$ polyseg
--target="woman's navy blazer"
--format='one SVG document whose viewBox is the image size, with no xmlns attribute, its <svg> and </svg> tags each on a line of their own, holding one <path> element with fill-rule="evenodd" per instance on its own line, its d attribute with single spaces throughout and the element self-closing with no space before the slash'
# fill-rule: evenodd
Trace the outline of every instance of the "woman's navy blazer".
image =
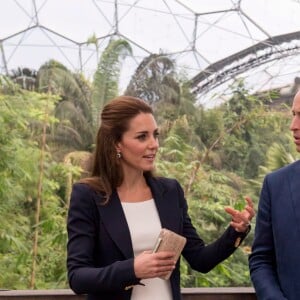
<svg viewBox="0 0 300 300">
<path fill-rule="evenodd" d="M 134 269 L 134 257 L 130 234 L 124 213 L 116 191 L 115 190 L 106 205 L 101 204 L 101 196 L 85 184 L 76 183 L 73 187 L 69 209 L 67 227 L 68 233 L 67 260 L 68 278 L 71 289 L 78 294 L 86 294 L 89 300 L 130 300 L 133 285 L 140 284 L 140 279 L 135 276 Z M 175 179 L 152 178 L 146 178 L 153 195 L 160 219 L 162 228 L 166 228 L 186 237 L 187 241 L 182 254 L 193 269 L 206 273 L 230 255 L 236 248 L 236 242 L 240 242 L 246 234 L 236 232 L 232 227 L 228 227 L 222 236 L 214 242 L 206 246 L 195 230 L 188 214 L 188 209 L 182 188 Z M 170 279 L 173 300 L 181 300 L 179 262 L 178 261 Z"/>
</svg>

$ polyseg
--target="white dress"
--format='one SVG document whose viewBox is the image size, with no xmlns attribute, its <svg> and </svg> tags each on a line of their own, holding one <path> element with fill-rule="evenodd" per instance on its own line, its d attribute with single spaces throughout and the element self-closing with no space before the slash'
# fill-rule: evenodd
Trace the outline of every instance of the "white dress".
<svg viewBox="0 0 300 300">
<path fill-rule="evenodd" d="M 154 247 L 161 228 L 161 224 L 154 200 L 150 198 L 150 200 L 139 202 L 121 202 L 126 218 L 128 224 L 132 242 L 134 254 L 136 256 L 142 252 L 148 250 L 152 250 Z M 172 294 L 169 280 L 165 280 L 158 278 L 153 278 L 149 279 L 144 279 L 140 282 L 146 285 L 135 285 L 132 292 L 131 300 L 172 300 Z"/>
</svg>

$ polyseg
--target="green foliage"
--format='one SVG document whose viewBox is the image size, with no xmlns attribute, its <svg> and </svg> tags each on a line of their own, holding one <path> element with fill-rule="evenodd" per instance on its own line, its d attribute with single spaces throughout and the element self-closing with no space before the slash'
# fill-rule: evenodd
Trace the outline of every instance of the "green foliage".
<svg viewBox="0 0 300 300">
<path fill-rule="evenodd" d="M 197 120 L 196 118 L 195 126 L 195 130 L 196 134 L 200 137 L 204 144 L 208 146 L 213 144 L 223 132 L 224 131 L 223 112 L 222 110 L 215 108 L 217 109 L 204 110 L 204 109 L 200 107 L 199 110 L 199 114 Z M 220 148 L 220 145 L 217 145 L 216 148 Z"/>
<path fill-rule="evenodd" d="M 2 219 L 0 226 L 0 255 L 1 259 L 0 272 L 0 284 L 1 288 L 17 289 L 28 288 L 31 274 L 31 268 L 32 234 L 35 227 L 34 220 L 35 203 L 37 196 L 37 184 L 40 171 L 38 162 L 41 154 L 39 143 L 41 135 L 38 128 L 34 127 L 33 124 L 39 124 L 44 119 L 45 109 L 47 107 L 48 112 L 52 112 L 57 98 L 31 92 L 21 91 L 15 94 L 5 95 L 0 93 L 0 195 L 1 203 L 0 208 Z M 56 193 L 58 186 L 51 171 L 56 164 L 52 160 L 50 153 L 46 153 L 45 160 L 45 173 L 43 178 L 42 211 L 41 224 L 37 224 L 42 235 L 40 241 L 42 246 L 49 239 L 53 238 L 55 233 L 60 232 L 65 226 L 65 218 L 66 210 L 62 208 L 60 199 Z M 52 277 L 44 272 L 38 273 L 37 279 L 43 283 L 50 282 L 53 286 L 57 281 L 58 277 L 65 278 L 65 271 L 62 265 L 64 257 L 55 253 L 49 243 L 47 247 L 39 247 L 39 257 L 45 257 L 40 260 L 39 267 L 46 269 L 50 272 L 55 268 L 61 272 L 54 271 Z M 64 242 L 60 241 L 60 249 L 64 253 L 66 237 L 64 233 Z M 54 224 L 51 230 L 45 230 L 45 225 L 50 223 Z M 50 262 L 54 260 L 58 260 L 55 266 Z M 55 119 L 49 118 L 49 123 Z"/>
<path fill-rule="evenodd" d="M 15 84 L 14 83 L 9 77 L 5 76 L 0 74 L 0 93 L 10 94 L 14 94 L 16 92 L 20 90 L 19 86 Z"/>
<path fill-rule="evenodd" d="M 129 43 L 125 40 L 120 39 L 118 40 L 114 40 L 112 39 L 102 54 L 98 65 L 97 70 L 94 75 L 92 98 L 92 110 L 93 128 L 96 132 L 100 124 L 100 113 L 103 107 L 106 103 L 109 100 L 116 97 L 118 94 L 118 84 L 120 73 L 122 60 L 128 55 L 131 55 L 132 51 Z"/>
<path fill-rule="evenodd" d="M 91 93 L 91 88 L 89 83 L 81 75 L 71 73 L 65 66 L 54 60 L 53 59 L 41 66 L 37 74 L 37 87 L 38 91 L 52 94 L 58 96 L 59 100 L 56 105 L 54 115 L 59 121 L 52 124 L 48 131 L 47 141 L 52 144 L 52 148 L 59 148 L 59 152 L 52 151 L 56 159 L 60 159 L 68 152 L 75 150 L 91 150 L 94 139 L 94 131 L 92 125 L 91 105 L 90 101 Z"/>
<path fill-rule="evenodd" d="M 179 104 L 180 88 L 179 84 L 176 78 L 175 65 L 173 60 L 163 54 L 151 54 L 142 61 L 133 76 L 124 94 L 144 99 L 157 110 L 160 110 L 160 107 L 165 105 L 170 106 Z"/>
<path fill-rule="evenodd" d="M 233 87 L 233 96 L 225 103 L 219 107 L 208 110 L 202 110 L 202 112 L 198 126 L 194 126 L 197 133 L 201 138 L 213 159 L 205 161 L 215 168 L 228 170 L 248 179 L 257 177 L 259 171 L 259 167 L 264 161 L 267 149 L 277 135 L 276 139 L 280 138 L 280 142 L 285 143 L 286 139 L 283 137 L 282 132 L 288 132 L 287 117 L 286 110 L 271 110 L 270 102 L 269 98 L 266 99 L 261 96 L 252 95 L 245 89 L 242 81 L 238 81 Z"/>
<path fill-rule="evenodd" d="M 224 206 L 236 206 L 240 205 L 243 189 L 245 182 L 242 178 L 224 171 L 216 171 L 205 165 L 201 165 L 199 159 L 204 155 L 196 148 L 191 146 L 185 141 L 186 137 L 185 133 L 188 127 L 187 123 L 180 123 L 182 131 L 177 128 L 176 132 L 183 135 L 176 134 L 171 130 L 163 145 L 160 149 L 157 167 L 157 172 L 164 176 L 176 178 L 183 185 L 185 192 L 185 196 L 188 201 L 190 215 L 197 230 L 206 243 L 210 243 L 220 236 L 229 223 L 230 219 L 224 210 Z M 245 244 L 245 250 L 238 249 L 231 259 L 224 262 L 207 274 L 203 275 L 190 269 L 186 262 L 183 259 L 181 265 L 182 277 L 182 285 L 186 287 L 203 286 L 232 286 L 236 285 L 245 286 L 249 286 L 249 277 L 246 250 L 249 250 L 249 245 Z"/>
<path fill-rule="evenodd" d="M 81 76 L 72 73 L 64 66 L 54 61 L 48 61 L 38 72 L 38 93 L 24 91 L 5 76 L 0 76 L 0 211 L 2 218 L 0 225 L 0 287 L 11 289 L 29 288 L 32 269 L 32 258 L 34 230 L 38 230 L 38 254 L 36 259 L 35 288 L 67 288 L 65 261 L 66 257 L 66 217 L 70 191 L 73 181 L 89 173 L 90 153 L 95 129 L 93 121 L 105 102 L 116 95 L 121 60 L 131 51 L 126 42 L 119 40 L 110 43 L 100 59 L 92 90 L 89 83 Z M 161 146 L 157 160 L 157 174 L 178 179 L 183 188 L 193 223 L 203 240 L 208 244 L 220 236 L 228 225 L 230 218 L 224 210 L 225 205 L 241 209 L 244 205 L 244 196 L 249 194 L 256 203 L 263 178 L 266 173 L 295 160 L 297 156 L 288 127 L 290 120 L 289 107 L 283 106 L 276 110 L 274 104 L 270 105 L 269 97 L 278 95 L 272 92 L 265 96 L 251 95 L 244 87 L 241 80 L 233 86 L 233 95 L 225 105 L 207 110 L 195 105 L 195 99 L 184 80 L 178 82 L 174 63 L 159 55 L 142 63 L 130 85 L 142 95 L 148 95 L 153 103 L 160 130 Z M 250 234 L 233 255 L 206 275 L 193 271 L 183 259 L 181 265 L 182 285 L 186 287 L 205 286 L 250 286 L 247 258 L 253 236 L 254 227 Z M 41 173 L 41 161 L 44 168 L 42 186 L 40 221 L 35 225 L 35 214 L 38 196 L 38 183 Z M 43 137 L 46 141 L 43 161 L 41 155 Z M 97 44 L 92 36 L 89 42 Z M 46 136 L 43 129 L 46 124 Z"/>
<path fill-rule="evenodd" d="M 273 142 L 269 147 L 266 154 L 266 158 L 263 164 L 259 166 L 259 173 L 257 177 L 249 181 L 251 184 L 252 190 L 258 197 L 260 190 L 262 181 L 267 174 L 273 171 L 291 163 L 297 160 L 299 156 L 297 152 L 293 143 L 292 135 L 286 135 L 287 143 L 281 144 L 277 142 Z"/>
</svg>

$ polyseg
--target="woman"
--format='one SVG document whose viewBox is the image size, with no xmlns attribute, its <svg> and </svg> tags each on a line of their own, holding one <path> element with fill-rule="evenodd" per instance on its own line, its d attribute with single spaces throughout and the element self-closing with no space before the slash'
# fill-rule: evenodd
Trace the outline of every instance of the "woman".
<svg viewBox="0 0 300 300">
<path fill-rule="evenodd" d="M 134 300 L 160 299 L 164 300 L 181 299 L 179 261 L 174 261 L 174 251 L 152 252 L 161 228 L 166 228 L 187 238 L 182 254 L 193 269 L 206 273 L 233 253 L 250 229 L 249 224 L 254 214 L 253 205 L 251 199 L 246 198 L 247 204 L 242 212 L 229 208 L 225 209 L 232 217 L 230 225 L 221 237 L 210 245 L 205 245 L 193 226 L 189 217 L 187 204 L 181 187 L 177 181 L 173 179 L 154 177 L 153 172 L 155 159 L 159 146 L 157 125 L 151 108 L 145 101 L 133 97 L 121 96 L 108 103 L 104 108 L 101 115 L 101 125 L 98 132 L 92 173 L 92 177 L 80 181 L 73 186 L 68 218 L 68 253 L 67 262 L 69 283 L 72 290 L 79 294 L 88 294 L 88 299 L 111 300 L 129 299 Z M 168 281 L 158 278 L 167 275 L 171 270 L 172 274 Z"/>
</svg>

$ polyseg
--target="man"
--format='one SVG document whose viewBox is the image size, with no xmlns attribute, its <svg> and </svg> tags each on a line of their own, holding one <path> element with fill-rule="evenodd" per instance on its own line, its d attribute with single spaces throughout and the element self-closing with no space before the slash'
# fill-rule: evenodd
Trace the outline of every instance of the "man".
<svg viewBox="0 0 300 300">
<path fill-rule="evenodd" d="M 255 288 L 258 300 L 280 300 L 284 299 L 293 300 L 300 300 L 300 160 L 293 163 L 267 175 L 264 180 L 260 197 L 257 215 L 255 234 L 251 255 L 249 257 L 249 263 L 251 279 Z M 293 117 L 291 122 L 290 129 L 292 131 L 297 151 L 300 152 L 300 90 L 294 97 L 292 108 Z"/>
</svg>

